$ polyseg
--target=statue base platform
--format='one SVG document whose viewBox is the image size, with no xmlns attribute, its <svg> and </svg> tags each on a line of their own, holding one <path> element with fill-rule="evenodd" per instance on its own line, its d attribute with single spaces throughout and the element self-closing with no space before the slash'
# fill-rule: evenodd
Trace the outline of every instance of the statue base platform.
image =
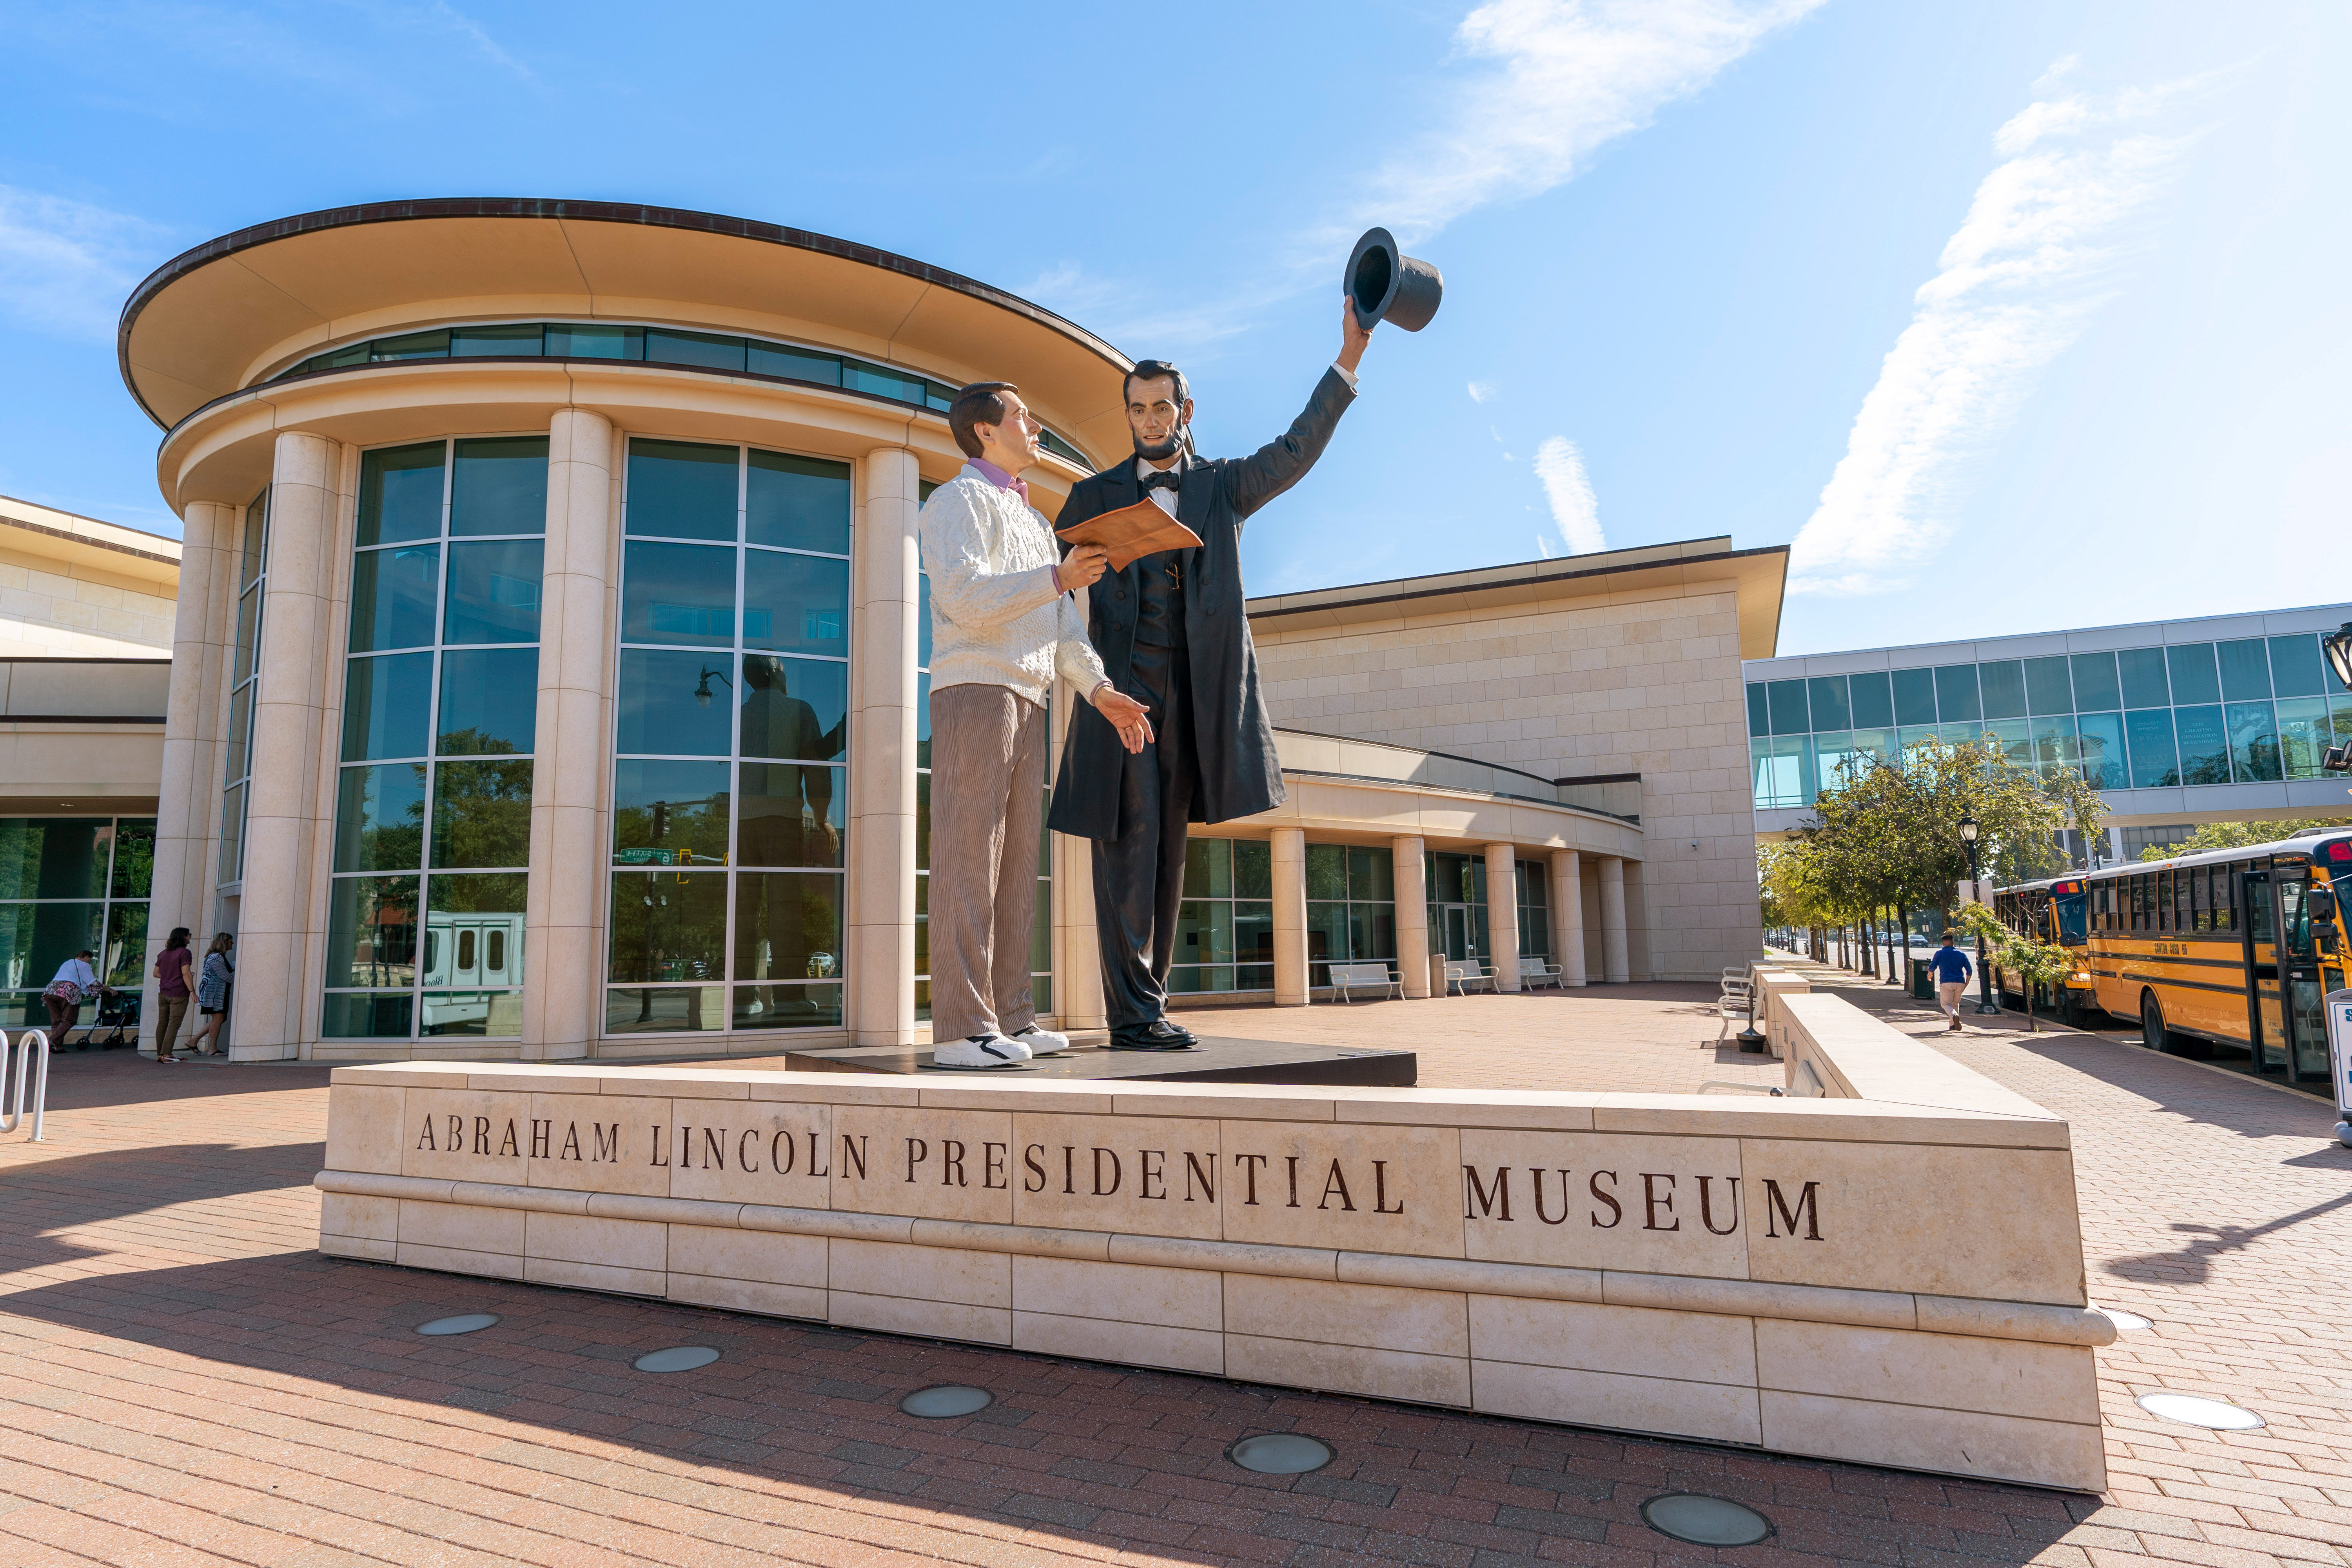
<svg viewBox="0 0 2352 1568">
<path fill-rule="evenodd" d="M 1113 1051 L 1097 1044 L 1077 1044 L 1065 1053 L 1003 1069 L 952 1069 L 933 1068 L 928 1047 L 852 1047 L 785 1053 L 777 1058 L 731 1061 L 737 1068 L 773 1066 L 783 1070 L 918 1075 L 928 1080 L 977 1078 L 1009 1080 L 1074 1079 L 1405 1087 L 1417 1085 L 1417 1055 L 1409 1051 L 1307 1045 L 1202 1035 L 1194 1048 L 1180 1052 Z"/>
</svg>

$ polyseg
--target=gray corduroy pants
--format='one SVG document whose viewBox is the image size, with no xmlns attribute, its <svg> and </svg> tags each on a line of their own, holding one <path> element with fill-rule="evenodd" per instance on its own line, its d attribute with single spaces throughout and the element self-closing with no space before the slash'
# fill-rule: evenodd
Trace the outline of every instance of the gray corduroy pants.
<svg viewBox="0 0 2352 1568">
<path fill-rule="evenodd" d="M 1046 709 L 1000 685 L 960 684 L 934 689 L 930 696 L 931 754 L 929 916 L 929 986 L 935 1042 L 992 1032 L 1013 1034 L 1034 1022 L 1030 964 L 1042 829 Z"/>
</svg>

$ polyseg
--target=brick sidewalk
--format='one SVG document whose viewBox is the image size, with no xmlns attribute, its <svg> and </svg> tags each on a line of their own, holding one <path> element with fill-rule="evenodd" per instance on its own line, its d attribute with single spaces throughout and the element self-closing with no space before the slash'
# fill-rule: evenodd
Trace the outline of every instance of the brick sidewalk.
<svg viewBox="0 0 2352 1568">
<path fill-rule="evenodd" d="M 1432 1564 L 1465 1568 L 1559 1563 L 1667 1568 L 1715 1560 L 1767 1568 L 1839 1563 L 1948 1568 L 1992 1563 L 2352 1563 L 2352 1366 L 2342 1325 L 2352 1269 L 2352 1163 L 2319 1103 L 2087 1036 L 1970 1034 L 1946 1048 L 2074 1121 L 2095 1294 L 2158 1321 L 2103 1356 L 2116 1491 L 2097 1500 L 1307 1394 L 322 1258 L 314 1250 L 325 1072 L 302 1067 L 159 1069 L 120 1055 L 58 1058 L 47 1143 L 0 1141 L 0 1563 L 546 1563 L 798 1562 L 843 1568 L 940 1560 L 999 1568 L 1077 1563 Z M 1754 1060 L 1722 1062 L 1689 996 L 1604 992 L 1258 1015 L 1229 1032 L 1410 1027 L 1431 1084 L 1747 1076 Z M 1774 1520 L 1772 1542 L 1721 1554 L 1675 1544 L 1640 1523 L 1640 1501 L 1678 1489 L 1742 1498 Z M 2271 1418 L 2266 1431 L 2216 1436 L 2146 1418 L 2129 1395 L 2154 1384 L 2238 1397 Z M 1340 1459 L 1315 1477 L 1255 1478 L 1221 1458 L 1241 1435 L 1295 1427 L 1331 1440 Z M 1001 1400 L 976 1418 L 924 1423 L 895 1409 L 899 1393 L 941 1380 L 983 1384 Z M 719 1363 L 671 1378 L 630 1370 L 642 1350 L 680 1342 L 720 1347 Z M 482 1335 L 429 1342 L 408 1331 L 426 1317 L 474 1309 L 505 1315 Z M 1853 987 L 1854 998 L 1912 1030 L 1935 1022 L 1885 987 Z"/>
</svg>

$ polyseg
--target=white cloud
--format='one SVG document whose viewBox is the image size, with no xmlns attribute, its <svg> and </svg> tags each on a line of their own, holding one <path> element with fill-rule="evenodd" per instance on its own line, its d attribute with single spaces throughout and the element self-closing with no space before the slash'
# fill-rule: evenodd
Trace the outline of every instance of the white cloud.
<svg viewBox="0 0 2352 1568">
<path fill-rule="evenodd" d="M 1563 436 L 1548 437 L 1538 449 L 1533 466 L 1545 491 L 1555 521 L 1571 555 L 1605 552 L 1607 544 L 1597 513 L 1597 501 L 1580 451 L 1575 443 Z"/>
<path fill-rule="evenodd" d="M 146 221 L 96 206 L 0 184 L 0 312 L 24 327 L 103 341 L 111 337 L 124 298 L 153 260 L 161 259 L 162 229 Z"/>
<path fill-rule="evenodd" d="M 1370 180 L 1349 221 L 1334 229 L 1343 247 L 1367 222 L 1385 225 L 1410 245 L 1488 201 L 1533 197 L 1574 177 L 1604 143 L 1647 126 L 1663 106 L 1697 92 L 1768 36 L 1818 7 L 1820 0 L 1490 0 L 1467 15 L 1454 35 L 1459 54 L 1494 68 L 1463 77 L 1447 122 L 1409 145 Z"/>
<path fill-rule="evenodd" d="M 1979 184 L 1967 217 L 1940 255 L 1940 271 L 1916 291 L 1914 317 L 1890 351 L 1853 425 L 1847 449 L 1792 547 L 1790 590 L 1823 594 L 1878 593 L 1907 583 L 1950 530 L 1969 466 L 2013 419 L 2043 367 L 2070 346 L 2115 287 L 2109 277 L 2136 237 L 2136 223 L 2164 191 L 2187 137 L 2132 128 L 2203 84 L 2189 81 L 2103 98 L 2076 95 L 2034 102 L 2000 129 L 1994 143 L 2005 159 Z"/>
<path fill-rule="evenodd" d="M 1484 404 L 1496 395 L 1497 390 L 1495 383 L 1473 380 L 1466 384 L 1467 394 L 1475 403 Z"/>
</svg>

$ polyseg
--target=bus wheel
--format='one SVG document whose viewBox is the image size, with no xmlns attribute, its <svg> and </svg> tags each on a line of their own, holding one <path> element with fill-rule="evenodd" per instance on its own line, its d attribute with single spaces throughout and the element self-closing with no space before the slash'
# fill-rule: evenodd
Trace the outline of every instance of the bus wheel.
<svg viewBox="0 0 2352 1568">
<path fill-rule="evenodd" d="M 2195 1058 L 2210 1057 L 2211 1044 L 2168 1029 L 2164 1022 L 2159 1003 L 2152 991 L 2143 991 L 2142 1019 L 2145 1045 L 2163 1052 Z"/>
</svg>

